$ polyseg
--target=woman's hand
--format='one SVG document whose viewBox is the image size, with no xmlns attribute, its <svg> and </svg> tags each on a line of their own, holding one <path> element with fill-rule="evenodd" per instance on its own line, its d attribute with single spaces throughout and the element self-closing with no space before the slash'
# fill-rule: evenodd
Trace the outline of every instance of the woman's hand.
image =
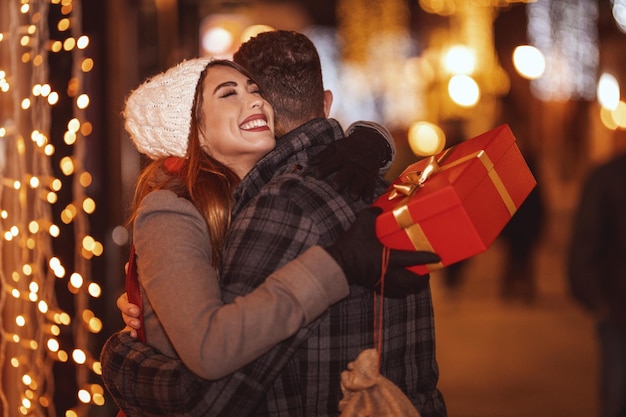
<svg viewBox="0 0 626 417">
<path fill-rule="evenodd" d="M 141 322 L 139 318 L 140 314 L 140 310 L 138 306 L 129 302 L 127 294 L 123 293 L 117 300 L 116 304 L 122 314 L 122 318 L 126 326 L 122 331 L 129 331 L 132 338 L 136 338 L 138 335 L 137 331 L 141 326 Z"/>
</svg>

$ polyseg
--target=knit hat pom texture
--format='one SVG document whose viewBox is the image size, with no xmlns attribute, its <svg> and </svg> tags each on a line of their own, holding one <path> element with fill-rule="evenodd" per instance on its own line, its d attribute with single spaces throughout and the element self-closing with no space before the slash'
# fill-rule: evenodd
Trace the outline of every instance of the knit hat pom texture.
<svg viewBox="0 0 626 417">
<path fill-rule="evenodd" d="M 182 157 L 186 156 L 191 120 L 191 115 L 196 87 L 201 73 L 209 62 L 209 58 L 197 58 L 184 61 L 164 72 L 150 78 L 131 93 L 127 99 L 123 115 L 125 119 L 125 127 L 138 151 L 152 159 L 157 159 L 170 156 Z"/>
</svg>

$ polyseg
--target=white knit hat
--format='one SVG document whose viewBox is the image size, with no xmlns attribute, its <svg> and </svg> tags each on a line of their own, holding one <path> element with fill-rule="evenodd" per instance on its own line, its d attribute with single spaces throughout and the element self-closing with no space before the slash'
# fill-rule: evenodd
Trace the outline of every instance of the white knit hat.
<svg viewBox="0 0 626 417">
<path fill-rule="evenodd" d="M 187 151 L 194 97 L 197 83 L 201 73 L 211 60 L 207 58 L 197 58 L 184 61 L 163 73 L 153 76 L 132 92 L 126 101 L 126 105 L 123 115 L 125 119 L 125 127 L 138 151 L 153 159 L 170 156 L 184 157 Z"/>
</svg>

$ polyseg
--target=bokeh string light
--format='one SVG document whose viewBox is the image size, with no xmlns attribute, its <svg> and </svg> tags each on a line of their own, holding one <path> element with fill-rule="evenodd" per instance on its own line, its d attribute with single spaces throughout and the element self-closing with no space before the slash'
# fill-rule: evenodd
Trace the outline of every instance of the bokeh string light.
<svg viewBox="0 0 626 417">
<path fill-rule="evenodd" d="M 86 195 L 92 178 L 83 165 L 87 140 L 92 128 L 86 116 L 90 98 L 85 92 L 84 74 L 93 68 L 94 62 L 87 56 L 89 38 L 81 34 L 81 4 L 79 0 L 6 0 L 9 16 L 8 27 L 0 27 L 0 221 L 1 226 L 0 311 L 3 320 L 0 329 L 0 411 L 3 416 L 54 416 L 59 413 L 54 402 L 55 389 L 62 384 L 77 387 L 75 397 L 66 401 L 70 406 L 60 412 L 67 417 L 87 416 L 91 407 L 104 405 L 104 389 L 99 383 L 100 363 L 90 350 L 93 336 L 102 329 L 102 323 L 89 308 L 91 298 L 100 296 L 101 290 L 98 284 L 92 281 L 90 259 L 103 253 L 102 244 L 90 236 L 89 215 L 95 211 L 95 202 Z M 50 81 L 49 54 L 66 54 L 73 62 L 67 87 L 57 91 Z M 62 138 L 51 137 L 51 109 L 63 100 L 70 100 L 73 106 Z M 61 237 L 75 242 L 73 259 L 69 261 L 55 253 L 55 241 Z M 54 372 L 55 364 L 67 364 L 76 372 L 64 376 L 62 381 L 55 381 Z M 55 219 L 53 207 L 61 202 L 58 194 L 64 191 L 72 197 L 70 201 Z M 72 299 L 72 311 L 65 311 L 58 301 L 61 296 Z M 55 33 L 61 34 L 62 39 L 50 39 L 49 25 L 55 25 Z M 52 160 L 59 160 L 55 169 Z M 58 294 L 62 287 L 67 294 Z M 50 16 L 59 16 L 56 22 Z"/>
</svg>

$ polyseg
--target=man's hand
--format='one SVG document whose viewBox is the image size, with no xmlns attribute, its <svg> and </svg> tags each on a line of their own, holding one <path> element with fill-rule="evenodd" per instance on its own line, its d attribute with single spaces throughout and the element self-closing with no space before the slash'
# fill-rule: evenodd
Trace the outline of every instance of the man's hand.
<svg viewBox="0 0 626 417">
<path fill-rule="evenodd" d="M 381 292 L 380 281 L 383 265 L 383 246 L 378 239 L 375 232 L 376 217 L 383 210 L 374 206 L 359 212 L 355 223 L 339 237 L 335 243 L 325 249 L 342 268 L 349 283 L 361 286 Z M 429 284 L 429 274 L 421 275 L 405 269 L 410 266 L 436 263 L 440 261 L 439 256 L 431 252 L 419 251 L 390 250 L 388 264 L 385 272 L 384 295 L 393 298 L 401 298 L 407 295 L 421 290 Z"/>
<path fill-rule="evenodd" d="M 134 338 L 138 337 L 137 331 L 141 326 L 140 315 L 140 311 L 139 307 L 129 302 L 127 294 L 123 293 L 117 300 L 116 304 L 122 314 L 122 318 L 127 327 L 123 331 L 129 331 L 131 336 Z"/>
<path fill-rule="evenodd" d="M 346 190 L 355 200 L 361 198 L 367 202 L 371 202 L 374 194 L 376 179 L 379 175 L 380 169 L 392 159 L 392 152 L 388 141 L 393 140 L 388 132 L 382 126 L 372 123 L 357 125 L 350 129 L 348 138 L 335 140 L 317 155 L 310 159 L 307 173 L 317 178 L 322 179 L 334 173 L 336 173 L 330 182 L 336 191 Z"/>
</svg>

